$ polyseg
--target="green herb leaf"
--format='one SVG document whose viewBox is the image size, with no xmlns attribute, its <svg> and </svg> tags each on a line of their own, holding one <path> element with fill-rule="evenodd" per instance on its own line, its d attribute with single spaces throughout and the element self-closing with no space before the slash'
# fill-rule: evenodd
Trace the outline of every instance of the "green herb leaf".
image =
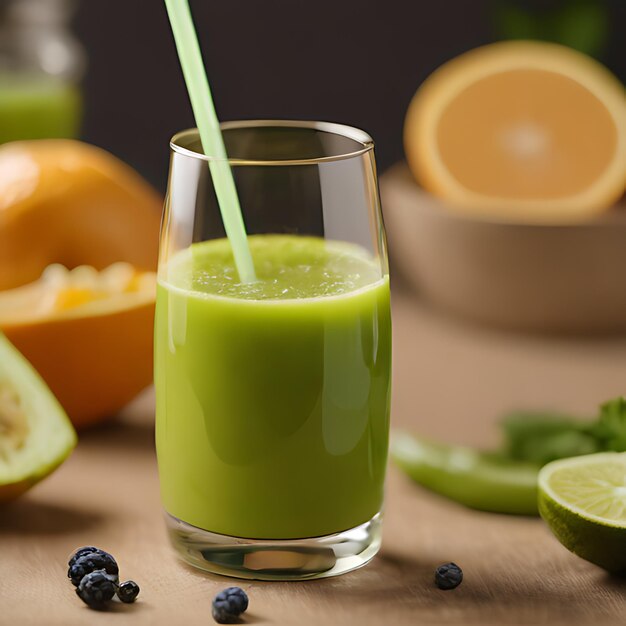
<svg viewBox="0 0 626 626">
<path fill-rule="evenodd" d="M 497 38 L 510 39 L 529 39 L 551 41 L 574 48 L 582 52 L 596 57 L 601 56 L 608 42 L 610 31 L 608 0 L 561 0 L 557 2 L 536 1 L 531 3 L 520 0 L 493 0 L 491 4 L 492 20 Z"/>
<path fill-rule="evenodd" d="M 626 401 L 622 396 L 607 402 L 601 406 L 599 419 L 596 423 L 590 426 L 590 433 L 598 440 L 601 450 L 622 452 L 626 450 Z"/>
<path fill-rule="evenodd" d="M 600 56 L 606 46 L 609 30 L 609 23 L 607 7 L 595 0 L 580 0 L 565 4 L 561 10 L 554 17 L 553 35 L 552 39 L 557 42 L 568 46 L 590 55 Z"/>
<path fill-rule="evenodd" d="M 493 21 L 498 38 L 511 39 L 542 39 L 543 32 L 541 26 L 533 15 L 521 7 L 509 2 L 502 1 L 494 3 L 493 12 Z"/>
<path fill-rule="evenodd" d="M 555 459 L 592 453 L 599 450 L 595 437 L 587 432 L 587 425 L 581 421 L 565 415 L 548 413 L 530 412 L 516 412 L 505 416 L 501 423 L 504 435 L 504 446 L 506 454 L 512 459 L 544 464 Z"/>
</svg>

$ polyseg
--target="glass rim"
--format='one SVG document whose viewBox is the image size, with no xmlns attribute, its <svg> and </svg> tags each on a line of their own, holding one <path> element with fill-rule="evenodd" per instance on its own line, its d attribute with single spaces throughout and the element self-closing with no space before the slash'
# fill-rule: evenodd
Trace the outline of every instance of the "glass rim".
<svg viewBox="0 0 626 626">
<path fill-rule="evenodd" d="M 228 162 L 233 165 L 278 166 L 283 165 L 307 165 L 344 160 L 360 156 L 374 150 L 374 142 L 370 135 L 361 129 L 340 123 L 320 121 L 271 119 L 255 119 L 251 120 L 226 121 L 219 124 L 222 131 L 234 129 L 253 128 L 296 128 L 318 131 L 341 136 L 359 143 L 362 147 L 352 151 L 312 158 L 290 159 L 256 159 L 228 158 Z M 189 157 L 209 162 L 222 161 L 221 159 L 200 153 L 180 145 L 181 140 L 190 136 L 199 136 L 198 128 L 189 128 L 176 133 L 170 140 L 170 147 L 172 151 Z"/>
</svg>

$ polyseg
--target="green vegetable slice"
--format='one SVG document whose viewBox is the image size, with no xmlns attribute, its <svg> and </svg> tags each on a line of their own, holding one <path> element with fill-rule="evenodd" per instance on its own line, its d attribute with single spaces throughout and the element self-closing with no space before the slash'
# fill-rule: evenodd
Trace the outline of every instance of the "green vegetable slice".
<svg viewBox="0 0 626 626">
<path fill-rule="evenodd" d="M 537 515 L 537 479 L 539 467 L 535 464 L 503 458 L 493 453 L 482 452 L 465 447 L 453 446 L 431 442 L 404 432 L 395 432 L 392 439 L 391 455 L 396 464 L 419 484 L 439 494 L 472 508 L 484 511 L 512 514 Z"/>
</svg>

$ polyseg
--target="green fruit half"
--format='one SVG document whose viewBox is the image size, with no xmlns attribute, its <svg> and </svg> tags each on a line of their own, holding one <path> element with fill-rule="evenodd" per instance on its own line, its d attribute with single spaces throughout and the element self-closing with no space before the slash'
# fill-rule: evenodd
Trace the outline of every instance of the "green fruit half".
<svg viewBox="0 0 626 626">
<path fill-rule="evenodd" d="M 0 332 L 0 503 L 13 499 L 47 476 L 67 458 L 77 443 L 76 434 L 65 412 L 45 383 L 29 363 Z"/>
<path fill-rule="evenodd" d="M 539 512 L 559 541 L 577 555 L 613 573 L 626 575 L 626 453 L 605 452 L 555 461 L 544 466 L 539 474 Z"/>
<path fill-rule="evenodd" d="M 396 464 L 419 484 L 439 494 L 472 508 L 485 511 L 510 514 L 537 515 L 537 483 L 538 465 L 506 459 L 491 453 L 482 452 L 469 448 L 431 442 L 404 432 L 395 432 L 392 437 L 391 455 Z"/>
</svg>

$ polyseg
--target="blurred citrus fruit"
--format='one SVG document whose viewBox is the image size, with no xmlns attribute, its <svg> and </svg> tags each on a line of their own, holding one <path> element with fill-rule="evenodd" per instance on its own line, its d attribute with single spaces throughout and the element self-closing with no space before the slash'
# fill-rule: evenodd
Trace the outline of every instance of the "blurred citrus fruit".
<svg viewBox="0 0 626 626">
<path fill-rule="evenodd" d="M 539 474 L 539 512 L 562 544 L 577 555 L 614 573 L 626 573 L 626 453 L 606 452 L 551 462 L 542 468 Z"/>
<path fill-rule="evenodd" d="M 0 328 L 40 373 L 78 428 L 94 423 L 114 414 L 152 381 L 152 339 L 156 280 L 153 272 L 138 272 L 128 263 L 117 263 L 99 272 L 94 267 L 80 266 L 70 271 L 59 265 L 48 266 L 40 280 L 15 289 L 0 292 Z"/>
<path fill-rule="evenodd" d="M 0 332 L 0 503 L 13 499 L 49 474 L 64 461 L 76 444 L 76 435 L 64 411 L 34 369 Z"/>
<path fill-rule="evenodd" d="M 425 189 L 449 201 L 452 209 L 504 219 L 546 222 L 573 221 L 603 211 L 623 195 L 626 178 L 626 102 L 623 86 L 607 69 L 587 56 L 565 47 L 547 43 L 519 41 L 498 43 L 473 50 L 443 65 L 424 82 L 410 103 L 405 122 L 404 141 L 407 160 L 414 175 Z"/>
<path fill-rule="evenodd" d="M 65 140 L 41 140 L 5 144 L 0 147 L 0 289 L 9 289 L 38 279 L 44 269 L 52 263 L 60 263 L 71 268 L 80 265 L 89 265 L 101 269 L 117 261 L 126 261 L 141 269 L 154 270 L 156 265 L 162 199 L 133 169 L 103 150 L 77 141 Z"/>
</svg>

